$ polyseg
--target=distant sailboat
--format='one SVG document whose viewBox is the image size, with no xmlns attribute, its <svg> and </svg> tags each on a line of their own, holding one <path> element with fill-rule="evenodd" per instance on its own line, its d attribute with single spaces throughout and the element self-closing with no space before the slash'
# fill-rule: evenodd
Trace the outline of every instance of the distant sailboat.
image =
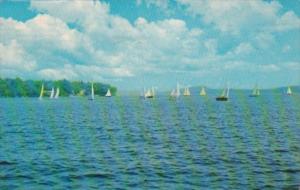
<svg viewBox="0 0 300 190">
<path fill-rule="evenodd" d="M 224 89 L 221 95 L 216 98 L 217 101 L 227 101 L 229 98 L 229 87 L 228 87 Z"/>
<path fill-rule="evenodd" d="M 53 99 L 54 97 L 54 88 L 52 88 L 50 96 L 50 99 Z"/>
<path fill-rule="evenodd" d="M 145 98 L 154 98 L 154 89 L 152 88 L 153 89 L 148 89 L 144 95 Z"/>
<path fill-rule="evenodd" d="M 206 96 L 206 92 L 204 87 L 203 86 L 200 92 L 200 96 Z"/>
<path fill-rule="evenodd" d="M 42 84 L 42 85 L 39 98 L 41 100 L 43 98 L 44 90 L 44 84 Z"/>
<path fill-rule="evenodd" d="M 176 95 L 176 91 L 177 90 L 173 89 L 170 94 L 171 97 L 175 97 Z"/>
<path fill-rule="evenodd" d="M 189 88 L 190 87 L 186 87 L 184 90 L 184 91 L 183 95 L 186 96 L 191 96 L 191 94 Z"/>
<path fill-rule="evenodd" d="M 94 100 L 94 87 L 92 82 L 91 85 L 91 95 L 89 99 L 90 100 Z"/>
<path fill-rule="evenodd" d="M 57 88 L 56 93 L 54 98 L 57 99 L 58 99 L 60 92 L 59 88 Z"/>
<path fill-rule="evenodd" d="M 106 94 L 105 97 L 111 97 L 112 96 L 111 93 L 110 89 L 108 89 Z"/>
<path fill-rule="evenodd" d="M 176 93 L 176 97 L 179 97 L 181 95 L 179 83 L 177 83 Z"/>
<path fill-rule="evenodd" d="M 286 94 L 288 95 L 292 95 L 292 91 L 290 87 L 291 86 L 288 86 Z"/>
<path fill-rule="evenodd" d="M 258 85 L 255 85 L 254 89 L 253 90 L 251 95 L 249 96 L 252 97 L 256 97 L 260 96 L 260 91 L 258 87 Z"/>
<path fill-rule="evenodd" d="M 178 83 L 177 84 L 176 89 L 174 89 L 172 90 L 170 95 L 172 96 L 170 97 L 174 97 L 178 98 L 180 96 L 181 92 L 180 91 L 180 87 Z"/>
</svg>

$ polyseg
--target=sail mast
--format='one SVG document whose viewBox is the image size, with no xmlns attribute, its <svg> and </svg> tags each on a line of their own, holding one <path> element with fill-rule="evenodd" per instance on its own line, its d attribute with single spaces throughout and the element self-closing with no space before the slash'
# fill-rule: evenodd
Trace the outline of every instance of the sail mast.
<svg viewBox="0 0 300 190">
<path fill-rule="evenodd" d="M 92 82 L 91 84 L 91 98 L 93 101 L 94 97 L 94 87 Z"/>
<path fill-rule="evenodd" d="M 228 99 L 229 95 L 229 87 L 227 87 L 227 92 L 226 96 Z"/>
<path fill-rule="evenodd" d="M 180 88 L 179 83 L 177 83 L 176 94 L 176 96 L 180 96 Z"/>
</svg>

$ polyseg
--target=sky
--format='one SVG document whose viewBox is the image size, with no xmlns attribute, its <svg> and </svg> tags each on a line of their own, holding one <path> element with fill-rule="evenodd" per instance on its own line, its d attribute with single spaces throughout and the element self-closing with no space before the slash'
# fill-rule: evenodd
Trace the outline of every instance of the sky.
<svg viewBox="0 0 300 190">
<path fill-rule="evenodd" d="M 300 0 L 287 1 L 237 0 L 226 1 L 220 0 L 63 0 L 56 1 L 44 0 L 0 0 L 0 77 L 52 80 L 63 79 L 102 82 L 112 84 L 122 90 L 136 90 L 153 86 L 160 90 L 168 90 L 175 87 L 176 83 L 188 86 L 198 86 L 202 85 L 213 88 L 221 88 L 227 83 L 233 88 L 252 88 L 256 83 L 262 88 L 269 88 L 288 85 L 300 85 Z"/>
</svg>

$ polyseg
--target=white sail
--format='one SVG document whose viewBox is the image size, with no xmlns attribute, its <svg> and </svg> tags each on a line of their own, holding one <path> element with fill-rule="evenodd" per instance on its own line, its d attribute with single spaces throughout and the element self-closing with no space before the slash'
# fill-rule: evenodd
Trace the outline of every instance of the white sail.
<svg viewBox="0 0 300 190">
<path fill-rule="evenodd" d="M 90 96 L 91 100 L 94 100 L 94 87 L 92 82 L 91 87 L 91 98 Z"/>
<path fill-rule="evenodd" d="M 56 90 L 56 93 L 54 98 L 57 99 L 59 97 L 60 91 L 58 87 Z"/>
<path fill-rule="evenodd" d="M 190 96 L 191 94 L 189 88 L 187 88 L 187 95 Z"/>
<path fill-rule="evenodd" d="M 111 89 L 108 89 L 106 95 L 105 96 L 107 97 L 111 97 L 112 96 L 110 90 Z"/>
<path fill-rule="evenodd" d="M 290 87 L 288 87 L 287 92 L 288 95 L 291 95 L 292 93 L 292 91 Z"/>
<path fill-rule="evenodd" d="M 252 95 L 256 95 L 256 87 L 255 87 L 252 92 Z"/>
<path fill-rule="evenodd" d="M 226 93 L 226 89 L 225 88 L 222 92 L 221 97 L 225 97 Z"/>
<path fill-rule="evenodd" d="M 152 97 L 152 93 L 150 89 L 148 89 L 145 94 L 146 99 L 148 97 Z"/>
<path fill-rule="evenodd" d="M 255 96 L 259 96 L 260 95 L 260 91 L 257 84 L 256 84 L 252 92 L 252 95 Z"/>
<path fill-rule="evenodd" d="M 180 92 L 180 88 L 179 83 L 177 83 L 176 94 L 177 97 L 179 97 L 181 93 Z"/>
<path fill-rule="evenodd" d="M 226 97 L 229 98 L 229 87 L 227 87 Z"/>
<path fill-rule="evenodd" d="M 52 88 L 50 96 L 50 99 L 54 98 L 54 88 Z"/>
<path fill-rule="evenodd" d="M 43 83 L 41 89 L 39 99 L 42 99 L 44 92 L 44 85 Z"/>
<path fill-rule="evenodd" d="M 204 87 L 202 87 L 200 94 L 200 96 L 206 96 L 206 92 Z"/>
<path fill-rule="evenodd" d="M 172 97 L 176 96 L 176 93 L 175 89 L 173 89 L 170 94 L 171 97 L 172 95 Z"/>
<path fill-rule="evenodd" d="M 190 92 L 189 88 L 187 86 L 184 90 L 184 94 L 182 95 L 186 96 L 190 96 L 191 95 Z"/>
</svg>

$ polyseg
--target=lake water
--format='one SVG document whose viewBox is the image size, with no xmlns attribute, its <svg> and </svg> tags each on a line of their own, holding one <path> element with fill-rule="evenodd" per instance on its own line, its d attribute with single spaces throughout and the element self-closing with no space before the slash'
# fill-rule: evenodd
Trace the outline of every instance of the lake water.
<svg viewBox="0 0 300 190">
<path fill-rule="evenodd" d="M 264 93 L 260 98 L 248 98 L 248 92 L 237 91 L 232 94 L 229 102 L 216 102 L 214 96 L 206 97 L 195 96 L 187 98 L 182 97 L 177 100 L 172 100 L 167 97 L 159 97 L 153 100 L 142 100 L 137 97 L 128 97 L 98 98 L 94 101 L 89 101 L 85 98 L 61 98 L 57 100 L 45 99 L 41 101 L 35 98 L 0 98 L 0 190 L 27 189 L 164 189 L 298 189 L 300 182 L 300 98 L 298 93 L 291 96 L 286 96 L 276 92 Z"/>
</svg>

